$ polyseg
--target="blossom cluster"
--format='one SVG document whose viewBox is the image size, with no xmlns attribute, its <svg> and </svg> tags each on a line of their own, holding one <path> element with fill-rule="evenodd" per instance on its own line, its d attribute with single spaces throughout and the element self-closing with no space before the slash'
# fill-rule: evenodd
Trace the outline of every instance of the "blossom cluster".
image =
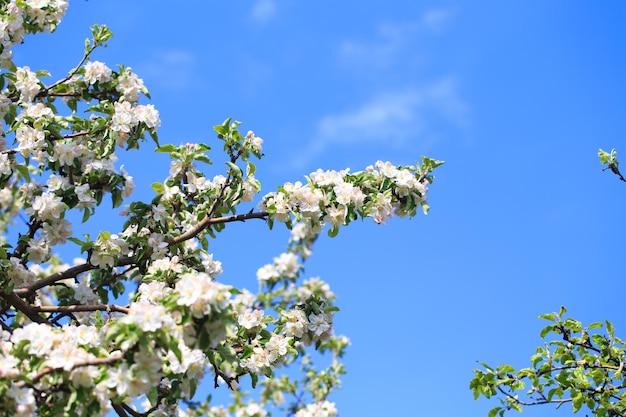
<svg viewBox="0 0 626 417">
<path fill-rule="evenodd" d="M 0 54 L 0 68 L 6 68 L 11 61 L 12 57 L 12 47 L 22 42 L 25 34 L 29 33 L 44 32 L 53 30 L 63 17 L 67 8 L 68 4 L 66 0 L 30 0 L 20 1 L 12 0 L 5 3 L 3 12 L 0 16 L 0 42 L 2 52 Z"/>
<path fill-rule="evenodd" d="M 261 189 L 253 160 L 262 157 L 264 140 L 251 131 L 241 134 L 238 122 L 228 119 L 214 128 L 225 152 L 225 170 L 209 174 L 209 144 L 159 144 L 157 133 L 161 118 L 155 106 L 141 102 L 149 93 L 141 78 L 128 67 L 111 68 L 91 55 L 111 38 L 106 26 L 93 26 L 80 63 L 55 82 L 46 84 L 47 71 L 13 66 L 11 48 L 29 33 L 53 31 L 68 7 L 65 0 L 8 0 L 0 4 L 0 70 L 6 83 L 0 93 L 0 116 L 4 121 L 0 151 L 0 320 L 4 330 L 0 341 L 0 414 L 23 416 L 103 416 L 113 412 L 122 415 L 263 417 L 280 407 L 300 417 L 331 417 L 338 413 L 321 386 L 338 386 L 343 369 L 338 361 L 349 341 L 334 334 L 335 296 L 328 284 L 317 277 L 302 281 L 303 265 L 325 224 L 330 226 L 330 234 L 359 217 L 382 223 L 394 214 L 413 216 L 417 208 L 427 209 L 426 194 L 431 171 L 440 162 L 427 159 L 415 167 L 397 167 L 381 161 L 362 172 L 316 170 L 304 182 L 288 183 L 261 198 L 260 210 L 240 206 L 254 201 Z M 254 219 L 286 223 L 293 231 L 286 251 L 256 271 L 260 290 L 257 294 L 219 282 L 223 264 L 209 252 L 210 243 L 229 223 Z M 172 159 L 166 179 L 152 185 L 156 195 L 152 200 L 128 202 L 135 186 L 132 176 L 118 162 L 118 151 L 136 149 L 149 138 Z M 115 208 L 123 206 L 124 225 L 116 234 L 103 229 L 94 236 L 80 233 L 80 225 L 69 220 L 82 213 L 82 222 L 90 221 L 107 197 Z M 195 401 L 195 393 L 204 376 L 211 375 L 213 386 L 225 385 L 233 391 L 233 402 L 228 408 Z M 333 355 L 333 363 L 325 372 L 313 372 L 306 352 L 314 348 Z M 70 265 L 58 258 L 59 245 L 77 245 L 83 256 Z M 263 387 L 258 399 L 248 399 L 237 387 L 244 376 Z M 280 369 L 297 365 L 297 357 L 304 376 L 300 381 Z M 193 401 L 193 408 L 181 405 Z"/>
</svg>

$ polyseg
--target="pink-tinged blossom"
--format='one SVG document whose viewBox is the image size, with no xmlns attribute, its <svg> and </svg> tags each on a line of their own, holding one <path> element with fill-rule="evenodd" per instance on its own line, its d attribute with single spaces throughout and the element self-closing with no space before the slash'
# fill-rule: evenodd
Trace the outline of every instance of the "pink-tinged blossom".
<svg viewBox="0 0 626 417">
<path fill-rule="evenodd" d="M 35 415 L 36 405 L 34 394 L 34 390 L 31 388 L 25 388 L 19 387 L 15 385 L 11 385 L 7 391 L 8 395 L 16 402 L 15 416 L 31 416 Z"/>
<path fill-rule="evenodd" d="M 31 262 L 40 263 L 44 262 L 49 258 L 50 254 L 50 248 L 46 239 L 42 237 L 37 238 L 31 238 L 28 243 L 28 246 L 26 250 L 28 254 L 28 260 Z"/>
<path fill-rule="evenodd" d="M 392 200 L 390 196 L 385 195 L 381 193 L 378 193 L 374 200 L 367 217 L 372 217 L 376 223 L 385 223 L 385 220 L 391 218 L 393 214 L 393 207 L 391 203 Z"/>
<path fill-rule="evenodd" d="M 254 132 L 251 130 L 249 130 L 246 135 L 246 138 L 250 143 L 258 152 L 262 152 L 262 146 L 264 142 L 262 138 L 255 136 Z"/>
</svg>

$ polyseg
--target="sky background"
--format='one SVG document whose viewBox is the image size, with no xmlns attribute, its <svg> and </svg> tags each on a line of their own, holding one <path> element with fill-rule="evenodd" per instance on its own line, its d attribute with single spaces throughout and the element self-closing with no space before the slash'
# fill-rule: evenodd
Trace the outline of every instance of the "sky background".
<svg viewBox="0 0 626 417">
<path fill-rule="evenodd" d="M 265 157 L 257 166 L 264 193 L 287 181 L 296 181 L 318 168 L 358 171 L 380 159 L 410 165 L 424 155 L 444 161 L 429 192 L 431 211 L 412 220 L 394 219 L 382 227 L 366 220 L 341 230 L 338 237 L 319 239 L 304 276 L 319 276 L 330 283 L 342 311 L 336 315 L 335 332 L 351 337 L 343 388 L 331 396 L 342 416 L 485 416 L 498 400 L 474 401 L 468 385 L 478 361 L 526 367 L 537 346 L 543 322 L 536 317 L 566 306 L 573 317 L 586 323 L 607 319 L 614 321 L 619 336 L 626 337 L 626 320 L 623 314 L 626 185 L 609 172 L 602 172 L 596 151 L 614 147 L 626 157 L 626 81 L 626 2 L 552 1 L 303 1 L 289 0 L 161 2 L 157 1 L 73 0 L 56 34 L 31 37 L 15 50 L 17 64 L 50 70 L 55 80 L 65 75 L 80 59 L 90 25 L 105 22 L 115 33 L 107 48 L 96 52 L 93 59 L 130 66 L 142 77 L 162 118 L 161 143 L 206 142 L 220 148 L 211 127 L 232 116 L 265 140 Z M 230 225 L 210 247 L 224 267 L 223 282 L 256 290 L 255 270 L 283 251 L 288 234 L 282 227 L 270 232 L 262 222 Z M 166 178 L 169 161 L 148 142 L 144 151 L 127 154 L 122 161 L 138 185 L 133 199 L 152 199 L 149 184 Z M 573 415 L 568 405 L 556 411 L 551 405 L 525 409 L 525 416 Z M 121 220 L 113 217 L 101 229 L 114 229 Z M 217 165 L 206 171 L 213 176 L 223 169 Z"/>
</svg>

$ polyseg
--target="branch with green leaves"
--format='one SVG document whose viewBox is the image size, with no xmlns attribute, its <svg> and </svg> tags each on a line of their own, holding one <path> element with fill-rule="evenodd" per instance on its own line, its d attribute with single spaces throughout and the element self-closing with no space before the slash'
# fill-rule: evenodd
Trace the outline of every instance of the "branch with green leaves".
<svg viewBox="0 0 626 417">
<path fill-rule="evenodd" d="M 581 322 L 565 316 L 566 308 L 562 306 L 558 313 L 544 314 L 538 317 L 550 322 L 540 333 L 541 339 L 547 339 L 542 346 L 537 347 L 535 354 L 531 356 L 531 366 L 517 370 L 507 363 L 494 368 L 481 362 L 482 369 L 475 370 L 475 375 L 470 384 L 475 399 L 497 397 L 501 400 L 501 405 L 490 410 L 489 417 L 503 416 L 505 412 L 512 409 L 521 412 L 525 406 L 552 404 L 557 408 L 570 403 L 574 413 L 587 409 L 596 416 L 605 417 L 623 416 L 626 412 L 626 376 L 623 371 L 626 360 L 626 343 L 614 335 L 614 326 L 610 321 L 596 322 L 583 327 Z"/>
</svg>

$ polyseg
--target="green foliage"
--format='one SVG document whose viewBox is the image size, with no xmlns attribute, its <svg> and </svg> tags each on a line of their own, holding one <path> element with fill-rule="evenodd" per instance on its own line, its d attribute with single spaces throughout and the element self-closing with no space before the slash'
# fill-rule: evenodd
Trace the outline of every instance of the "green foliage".
<svg viewBox="0 0 626 417">
<path fill-rule="evenodd" d="M 535 354 L 531 356 L 531 366 L 517 370 L 506 364 L 493 368 L 485 364 L 481 364 L 483 369 L 474 370 L 475 374 L 470 384 L 475 400 L 482 396 L 487 398 L 498 396 L 503 406 L 492 408 L 488 416 L 503 416 L 506 411 L 513 409 L 521 412 L 524 406 L 544 404 L 554 404 L 557 408 L 569 403 L 574 413 L 586 409 L 595 415 L 603 417 L 622 416 L 626 411 L 626 378 L 623 371 L 626 360 L 626 343 L 614 335 L 614 325 L 610 322 L 595 322 L 583 327 L 581 322 L 565 316 L 566 308 L 562 306 L 558 313 L 544 314 L 538 317 L 551 322 L 540 331 L 541 338 L 546 340 L 543 346 L 537 347 Z"/>
</svg>

